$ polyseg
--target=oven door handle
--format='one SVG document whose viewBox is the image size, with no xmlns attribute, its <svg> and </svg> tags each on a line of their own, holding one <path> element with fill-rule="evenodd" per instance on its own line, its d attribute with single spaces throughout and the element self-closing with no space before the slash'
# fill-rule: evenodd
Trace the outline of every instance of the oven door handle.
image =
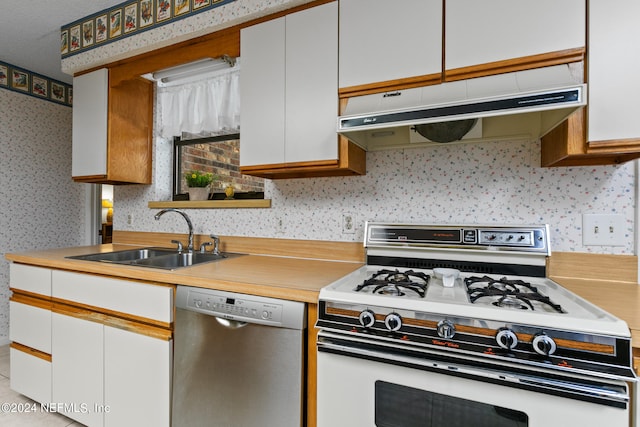
<svg viewBox="0 0 640 427">
<path fill-rule="evenodd" d="M 455 363 L 443 362 L 439 360 L 429 359 L 429 353 L 421 353 L 417 356 L 404 353 L 390 351 L 389 349 L 379 350 L 367 347 L 358 342 L 352 342 L 342 337 L 338 338 L 329 337 L 321 332 L 317 344 L 318 351 L 371 360 L 430 371 L 448 375 L 452 375 L 484 381 L 507 386 L 519 388 L 617 407 L 626 409 L 630 400 L 628 386 L 622 381 L 601 382 L 580 377 L 582 381 L 577 380 L 570 376 L 557 376 L 553 378 L 514 372 L 508 370 L 492 369 Z"/>
</svg>

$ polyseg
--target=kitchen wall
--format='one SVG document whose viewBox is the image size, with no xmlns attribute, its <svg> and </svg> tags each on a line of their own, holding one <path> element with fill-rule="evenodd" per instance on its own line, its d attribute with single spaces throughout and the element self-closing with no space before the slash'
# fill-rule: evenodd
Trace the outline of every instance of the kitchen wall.
<svg viewBox="0 0 640 427">
<path fill-rule="evenodd" d="M 634 162 L 616 166 L 596 166 L 565 168 L 539 168 L 540 141 L 507 141 L 485 143 L 440 145 L 433 147 L 367 153 L 367 176 L 357 177 L 265 181 L 266 198 L 272 199 L 272 209 L 245 209 L 187 210 L 198 233 L 282 238 L 348 241 L 362 241 L 365 220 L 441 223 L 546 223 L 550 224 L 552 250 L 620 254 L 634 254 L 634 235 L 636 167 Z M 155 212 L 146 206 L 149 200 L 171 200 L 171 150 L 169 141 L 157 140 L 156 145 L 153 185 L 116 187 L 114 196 L 116 205 L 113 229 L 187 233 L 187 226 L 179 216 L 163 216 L 159 222 L 152 219 Z M 582 213 L 614 213 L 624 215 L 625 238 L 620 247 L 582 246 Z M 342 221 L 344 214 L 352 215 L 357 226 L 354 234 L 343 234 Z M 127 215 L 132 215 L 133 224 L 127 225 Z"/>
<path fill-rule="evenodd" d="M 602 253 L 633 254 L 635 250 L 636 186 L 636 162 L 615 166 L 583 167 L 545 169 L 539 168 L 540 142 L 509 141 L 466 145 L 445 145 L 427 148 L 367 153 L 367 176 L 361 177 L 266 181 L 265 196 L 272 199 L 272 209 L 222 210 L 188 210 L 199 233 L 215 232 L 224 235 L 260 236 L 281 238 L 361 241 L 364 220 L 448 223 L 452 222 L 475 223 L 550 223 L 553 250 Z M 272 12 L 305 3 L 310 0 L 238 0 L 207 12 L 63 59 L 62 69 L 69 73 L 94 67 L 227 27 Z M 154 212 L 146 207 L 149 200 L 169 200 L 171 192 L 171 144 L 157 138 L 154 162 L 154 184 L 150 186 L 125 186 L 115 188 L 115 205 L 114 230 L 186 232 L 186 225 L 179 216 L 164 216 L 158 223 L 153 220 Z M 625 237 L 621 247 L 582 246 L 582 213 L 616 213 L 624 216 Z M 357 227 L 354 234 L 342 233 L 342 221 L 345 214 L 353 216 Z"/>
<path fill-rule="evenodd" d="M 74 184 L 71 179 L 71 132 L 72 108 L 7 90 L 0 89 L 0 103 L 2 110 L 0 119 L 0 346 L 9 342 L 9 262 L 3 257 L 7 253 L 67 246 L 76 246 L 84 242 L 84 184 Z"/>
</svg>

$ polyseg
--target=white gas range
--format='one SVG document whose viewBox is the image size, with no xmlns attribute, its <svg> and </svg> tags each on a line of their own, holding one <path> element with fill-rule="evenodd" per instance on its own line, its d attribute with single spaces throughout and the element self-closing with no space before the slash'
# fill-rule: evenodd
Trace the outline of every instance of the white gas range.
<svg viewBox="0 0 640 427">
<path fill-rule="evenodd" d="M 581 425 L 598 425 L 605 412 L 610 426 L 612 420 L 628 420 L 630 408 L 629 386 L 635 381 L 632 364 L 630 331 L 623 321 L 565 289 L 546 277 L 546 262 L 550 252 L 548 226 L 475 226 L 367 223 L 365 230 L 367 265 L 321 290 L 319 299 L 318 378 L 318 426 L 336 425 L 339 419 L 351 426 L 433 425 L 422 414 L 434 411 L 435 402 L 458 410 L 445 412 L 447 426 L 467 425 L 455 417 L 486 417 L 486 425 L 542 426 L 549 419 L 534 412 L 541 402 L 559 421 L 585 420 Z M 413 395 L 419 409 L 399 415 L 388 406 L 389 401 L 408 393 Z M 370 410 L 354 409 L 337 402 L 348 388 Z M 351 382 L 349 376 L 360 379 Z"/>
</svg>

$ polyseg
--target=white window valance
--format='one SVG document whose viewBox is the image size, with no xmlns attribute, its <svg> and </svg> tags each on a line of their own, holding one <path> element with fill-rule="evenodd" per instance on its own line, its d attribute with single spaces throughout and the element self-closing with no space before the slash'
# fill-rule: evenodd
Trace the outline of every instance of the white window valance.
<svg viewBox="0 0 640 427">
<path fill-rule="evenodd" d="M 160 117 L 160 137 L 169 138 L 186 134 L 193 134 L 205 136 L 226 134 L 239 132 L 240 125 L 239 64 L 232 68 L 218 73 L 212 76 L 204 76 L 182 84 L 162 87 L 158 85 L 158 113 Z"/>
</svg>

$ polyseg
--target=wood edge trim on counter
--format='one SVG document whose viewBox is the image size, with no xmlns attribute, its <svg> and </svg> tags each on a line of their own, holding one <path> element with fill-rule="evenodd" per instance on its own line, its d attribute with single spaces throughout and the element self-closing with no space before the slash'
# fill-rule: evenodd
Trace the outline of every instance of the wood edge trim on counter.
<svg viewBox="0 0 640 427">
<path fill-rule="evenodd" d="M 399 79 L 354 86 L 339 88 L 338 94 L 340 99 L 352 97 L 399 90 L 432 85 L 436 85 L 442 83 L 442 73 L 434 73 L 436 74 L 431 74 Z"/>
<path fill-rule="evenodd" d="M 113 327 L 135 333 L 167 341 L 172 339 L 172 334 L 171 325 L 143 318 L 92 307 L 61 300 L 53 300 L 52 312 Z M 137 319 L 145 319 L 144 323 Z"/>
<path fill-rule="evenodd" d="M 586 253 L 564 252 L 553 252 L 547 263 L 547 276 L 571 278 L 577 279 L 598 280 L 631 284 L 637 285 L 638 281 L 638 257 L 634 255 L 618 255 Z"/>
<path fill-rule="evenodd" d="M 348 242 L 282 239 L 257 237 L 229 236 L 220 236 L 221 250 L 229 252 L 247 253 L 257 255 L 266 255 L 300 257 L 301 254 L 310 259 L 355 262 L 364 262 L 365 257 L 364 248 L 361 242 Z M 172 239 L 184 239 L 184 234 L 142 232 L 113 230 L 113 243 L 158 246 L 167 246 Z M 197 246 L 211 238 L 207 235 L 195 235 L 193 243 Z"/>
<path fill-rule="evenodd" d="M 49 354 L 15 342 L 10 342 L 10 348 L 30 355 L 41 359 L 46 361 L 50 363 L 52 362 L 52 356 Z"/>
<path fill-rule="evenodd" d="M 444 72 L 444 81 L 448 82 L 506 73 L 526 70 L 530 69 L 583 61 L 585 57 L 586 49 L 583 48 L 570 49 L 522 57 L 459 68 L 446 70 Z"/>
<path fill-rule="evenodd" d="M 148 207 L 152 209 L 175 208 L 200 209 L 226 209 L 249 208 L 271 208 L 271 199 L 236 199 L 232 200 L 218 200 L 196 201 L 148 201 Z"/>
<path fill-rule="evenodd" d="M 13 293 L 9 299 L 9 301 L 26 305 L 47 310 L 51 310 L 52 306 L 52 300 L 48 297 L 44 297 L 36 294 L 26 293 L 21 292 L 23 291 L 13 290 L 12 288 Z"/>
</svg>

